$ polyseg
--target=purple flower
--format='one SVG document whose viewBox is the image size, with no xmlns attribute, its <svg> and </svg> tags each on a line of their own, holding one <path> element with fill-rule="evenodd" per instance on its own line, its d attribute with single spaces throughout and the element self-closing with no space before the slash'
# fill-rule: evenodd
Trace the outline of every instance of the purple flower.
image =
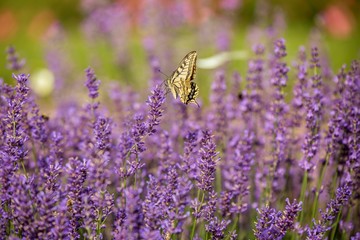
<svg viewBox="0 0 360 240">
<path fill-rule="evenodd" d="M 50 165 L 42 167 L 44 168 L 42 169 L 41 169 L 43 184 L 44 184 L 47 191 L 52 192 L 59 191 L 60 184 L 59 179 L 61 175 L 62 166 L 58 165 L 60 164 L 56 162 L 52 164 L 53 159 L 49 159 L 53 157 L 54 156 L 50 156 L 47 160 L 51 160 L 49 162 Z"/>
<path fill-rule="evenodd" d="M 153 154 L 152 154 L 148 157 L 153 158 L 154 154 L 159 161 L 158 174 L 162 175 L 163 172 L 166 173 L 168 172 L 168 168 L 174 165 L 175 163 L 173 155 L 173 142 L 171 138 L 170 137 L 168 132 L 164 130 L 158 135 L 160 136 L 156 136 L 151 140 L 157 141 L 157 143 L 154 143 L 154 146 L 158 145 L 157 153 Z"/>
<path fill-rule="evenodd" d="M 352 235 L 351 240 L 359 240 L 360 238 L 360 232 L 357 232 L 353 237 Z"/>
<path fill-rule="evenodd" d="M 58 204 L 57 207 L 56 212 L 57 210 L 57 214 L 55 217 L 55 222 L 54 227 L 51 231 L 53 238 L 58 239 L 65 239 L 69 238 L 70 234 L 71 227 L 70 226 L 70 222 L 67 216 L 68 212 L 68 209 L 70 202 L 66 201 L 66 199 L 62 199 Z"/>
<path fill-rule="evenodd" d="M 142 207 L 144 215 L 144 222 L 148 233 L 153 232 L 158 232 L 160 235 L 161 225 L 162 221 L 166 212 L 165 205 L 164 207 L 163 201 L 165 201 L 164 196 L 165 192 L 163 191 L 165 190 L 161 184 L 161 182 L 155 177 L 150 175 L 149 180 L 147 184 L 149 189 Z"/>
<path fill-rule="evenodd" d="M 44 143 L 48 140 L 49 133 L 48 131 L 48 127 L 46 127 L 46 125 L 49 119 L 49 117 L 45 115 L 40 113 L 40 109 L 38 105 L 36 104 L 34 96 L 31 94 L 29 94 L 28 101 L 28 111 L 31 113 L 28 113 L 28 121 L 26 121 L 26 126 L 27 124 L 30 131 L 30 134 L 33 140 L 38 141 L 40 145 L 44 147 Z"/>
<path fill-rule="evenodd" d="M 277 87 L 285 87 L 288 79 L 287 74 L 289 70 L 285 63 L 278 61 L 283 58 L 287 55 L 286 50 L 285 44 L 285 40 L 284 39 L 280 39 L 275 41 L 274 46 L 274 59 L 275 59 L 271 81 L 272 84 Z"/>
<path fill-rule="evenodd" d="M 217 39 L 216 40 L 216 45 L 218 50 L 222 52 L 227 50 L 228 52 L 231 41 L 231 32 L 225 21 L 221 25 L 223 26 L 219 29 L 217 34 L 216 35 Z"/>
<path fill-rule="evenodd" d="M 325 212 L 321 212 L 321 218 L 322 219 L 317 222 L 313 219 L 314 225 L 312 228 L 308 228 L 307 231 L 307 239 L 323 239 L 325 232 L 331 229 L 331 224 L 336 215 L 340 213 L 342 207 L 346 206 L 349 200 L 352 193 L 352 190 L 349 184 L 345 184 L 337 189 L 335 199 L 332 199 L 327 205 Z"/>
<path fill-rule="evenodd" d="M 275 57 L 279 59 L 284 57 L 288 55 L 287 54 L 285 44 L 285 40 L 283 39 L 279 39 L 275 41 L 274 46 L 275 46 L 274 49 L 274 53 Z"/>
<path fill-rule="evenodd" d="M 208 197 L 203 205 L 200 212 L 201 216 L 205 221 L 209 222 L 213 220 L 214 220 L 217 206 L 216 205 L 218 200 L 217 193 L 214 191 L 212 191 L 208 193 Z"/>
<path fill-rule="evenodd" d="M 288 143 L 287 138 L 288 130 L 286 127 L 286 115 L 288 111 L 288 106 L 285 101 L 284 97 L 283 88 L 286 86 L 288 77 L 287 74 L 289 70 L 285 62 L 280 59 L 286 56 L 285 40 L 280 39 L 275 41 L 274 54 L 271 64 L 272 66 L 271 78 L 270 80 L 274 89 L 274 94 L 273 92 L 269 111 L 267 115 L 268 119 L 268 126 L 266 128 L 271 138 L 271 162 L 268 186 L 269 193 L 271 197 L 271 189 L 279 191 L 284 187 L 284 165 L 286 158 Z M 269 185 L 271 182 L 271 188 Z"/>
<path fill-rule="evenodd" d="M 328 128 L 325 139 L 327 146 L 327 153 L 329 156 L 331 161 L 344 166 L 345 168 L 350 167 L 352 163 L 356 162 L 356 154 L 354 155 L 352 149 L 355 149 L 353 145 L 356 140 L 357 123 L 358 116 L 356 104 L 352 103 L 358 99 L 355 93 L 357 90 L 353 81 L 354 79 L 351 72 L 347 73 L 345 71 L 345 65 L 341 69 L 339 74 L 335 77 L 336 89 L 334 92 L 334 99 L 332 100 L 330 116 L 328 124 Z"/>
<path fill-rule="evenodd" d="M 12 222 L 14 227 L 15 232 L 21 234 L 22 237 L 31 239 L 36 237 L 36 233 L 37 229 L 34 223 L 35 222 L 36 204 L 34 201 L 36 192 L 35 194 L 34 178 L 27 179 L 24 175 L 15 175 L 12 179 L 12 189 L 11 187 L 12 195 L 11 201 L 12 211 Z"/>
<path fill-rule="evenodd" d="M 127 146 L 121 146 L 121 154 L 125 161 L 127 161 L 128 156 L 136 158 L 129 162 L 130 168 L 125 171 L 128 173 L 122 173 L 122 175 L 130 175 L 142 166 L 143 164 L 138 161 L 137 155 L 145 151 L 146 149 L 145 142 L 145 138 L 152 135 L 156 132 L 155 126 L 159 125 L 163 110 L 160 108 L 165 100 L 165 96 L 163 90 L 160 89 L 160 86 L 157 86 L 149 98 L 147 102 L 150 108 L 147 116 L 149 121 L 144 121 L 144 114 L 140 113 L 135 114 L 132 124 L 129 130 L 123 133 L 122 137 Z M 132 156 L 128 155 L 132 152 Z"/>
<path fill-rule="evenodd" d="M 65 89 L 67 81 L 72 74 L 73 67 L 73 63 L 70 58 L 66 53 L 64 44 L 65 36 L 64 30 L 61 25 L 57 22 L 51 26 L 51 31 L 56 34 L 52 38 L 47 45 L 45 49 L 45 59 L 47 64 L 47 68 L 54 74 L 54 80 L 55 88 L 53 92 L 56 99 L 62 99 L 62 92 L 68 90 Z"/>
<path fill-rule="evenodd" d="M 242 79 L 239 73 L 234 71 L 232 79 L 232 85 L 230 86 L 231 92 L 230 90 L 230 94 L 227 95 L 227 100 L 226 100 L 228 104 L 224 107 L 226 107 L 225 113 L 226 111 L 228 121 L 230 121 L 230 122 L 240 115 L 238 108 L 239 104 L 239 101 L 240 103 L 242 99 L 242 95 L 241 91 L 239 94 Z"/>
<path fill-rule="evenodd" d="M 39 217 L 34 224 L 35 224 L 38 233 L 37 234 L 38 238 L 43 239 L 47 239 L 54 238 L 53 232 L 52 232 L 55 227 L 56 221 L 56 217 L 55 212 L 57 212 L 58 208 L 57 203 L 59 200 L 59 192 L 50 190 L 44 190 L 46 191 L 42 191 L 37 194 L 38 209 L 37 210 L 39 214 Z"/>
<path fill-rule="evenodd" d="M 253 47 L 257 58 L 249 60 L 248 67 L 248 72 L 246 78 L 247 81 L 246 90 L 243 91 L 242 95 L 243 99 L 241 102 L 241 109 L 245 116 L 245 122 L 251 127 L 251 125 L 254 120 L 248 119 L 252 116 L 254 112 L 257 116 L 261 113 L 263 105 L 264 105 L 263 100 L 262 91 L 263 93 L 263 84 L 264 66 L 265 64 L 263 59 L 264 51 L 264 46 L 259 44 Z"/>
<path fill-rule="evenodd" d="M 259 216 L 257 217 L 257 221 L 255 225 L 256 227 L 255 231 L 255 236 L 257 239 L 262 240 L 273 239 L 272 236 L 274 233 L 277 234 L 276 229 L 275 231 L 273 226 L 274 226 L 277 219 L 281 216 L 281 212 L 276 212 L 276 210 L 267 206 L 261 209 L 257 209 Z"/>
<path fill-rule="evenodd" d="M 140 191 L 135 189 L 130 188 L 125 190 L 125 194 L 126 204 L 124 207 L 125 211 L 121 210 L 118 214 L 118 223 L 122 224 L 116 227 L 119 229 L 113 233 L 114 239 L 127 239 L 132 240 L 139 239 L 141 236 L 142 229 L 144 225 L 144 218 L 143 213 L 140 196 Z"/>
<path fill-rule="evenodd" d="M 89 197 L 86 189 L 84 185 L 88 175 L 87 173 L 88 163 L 77 158 L 72 158 L 67 165 L 67 168 L 69 176 L 68 183 L 67 206 L 67 210 L 69 215 L 70 229 L 70 234 L 75 238 L 79 237 L 79 230 L 82 226 L 81 224 L 83 216 L 84 204 L 84 199 Z"/>
<path fill-rule="evenodd" d="M 6 236 L 7 234 L 7 230 L 8 222 L 10 218 L 9 214 L 4 210 L 3 206 L 1 206 L 0 211 L 0 234 L 1 232 L 2 236 Z"/>
<path fill-rule="evenodd" d="M 230 222 L 230 220 L 221 220 L 221 221 L 216 217 L 214 217 L 209 223 L 205 225 L 205 227 L 206 231 L 212 234 L 212 239 L 215 240 L 224 239 L 225 235 L 224 231 L 226 229 Z"/>
<path fill-rule="evenodd" d="M 349 77 L 346 82 L 347 90 L 345 94 L 350 98 L 346 99 L 349 101 L 350 109 L 348 118 L 349 122 L 349 127 L 350 133 L 348 137 L 349 152 L 348 154 L 349 156 L 346 163 L 354 171 L 349 171 L 354 173 L 352 175 L 354 198 L 359 200 L 360 196 L 360 150 L 359 146 L 360 138 L 360 111 L 359 107 L 360 101 L 359 93 L 360 89 L 359 85 L 360 81 L 360 66 L 358 62 L 355 63 L 353 63 L 352 70 Z M 351 104 L 351 101 L 356 102 L 355 104 Z"/>
<path fill-rule="evenodd" d="M 106 118 L 102 116 L 99 116 L 95 122 L 94 125 L 94 130 L 96 141 L 96 146 L 97 150 L 102 151 L 109 151 L 109 150 L 111 146 L 110 138 L 111 136 L 111 123 L 109 118 Z"/>
<path fill-rule="evenodd" d="M 215 178 L 216 165 L 219 160 L 217 157 L 218 153 L 216 150 L 216 146 L 210 131 L 208 130 L 202 132 L 203 135 L 200 144 L 201 148 L 200 149 L 200 158 L 197 162 L 199 171 L 196 181 L 198 182 L 197 186 L 202 190 L 206 192 L 212 192 L 213 188 L 213 185 Z"/>
<path fill-rule="evenodd" d="M 291 121 L 292 121 L 290 124 L 295 127 L 299 127 L 300 126 L 303 114 L 305 103 L 308 99 L 308 94 L 307 90 L 306 92 L 308 79 L 307 78 L 307 67 L 306 56 L 304 47 L 301 47 L 299 51 L 299 63 L 297 64 L 297 68 L 298 72 L 297 77 L 298 81 L 293 90 L 294 96 L 292 102 L 293 112 L 292 110 L 293 114 Z"/>
<path fill-rule="evenodd" d="M 221 212 L 222 216 L 231 216 L 232 213 L 237 212 L 242 212 L 238 209 L 242 208 L 237 206 L 230 210 L 234 197 L 234 193 L 231 191 L 223 191 L 220 193 L 219 204 L 219 208 Z M 243 208 L 246 209 L 246 206 Z M 235 210 L 233 209 L 238 208 Z"/>
<path fill-rule="evenodd" d="M 212 111 L 209 117 L 209 129 L 212 129 L 216 136 L 216 141 L 219 142 L 226 135 L 227 129 L 228 124 L 227 123 L 225 101 L 224 103 L 226 92 L 226 84 L 225 75 L 223 71 L 221 71 L 216 73 L 216 77 L 212 84 L 211 88 L 212 92 L 210 98 L 212 105 Z"/>
<path fill-rule="evenodd" d="M 316 68 L 320 68 L 320 62 L 319 55 L 317 47 L 313 47 L 312 50 L 311 55 L 312 57 L 310 62 L 311 62 L 310 68 L 312 69 Z"/>
<path fill-rule="evenodd" d="M 170 223 L 170 227 L 167 227 L 167 232 L 174 234 L 178 234 L 184 232 L 184 226 L 187 220 L 190 215 L 187 209 L 190 203 L 190 192 L 194 185 L 190 182 L 186 176 L 180 176 L 180 171 L 178 171 L 169 176 L 173 183 L 170 187 L 171 191 L 168 196 L 172 199 L 173 205 L 169 214 L 169 219 L 168 223 Z"/>
<path fill-rule="evenodd" d="M 302 209 L 302 202 L 298 203 L 297 203 L 295 199 L 294 202 L 292 203 L 291 204 L 288 198 L 286 200 L 286 205 L 281 218 L 280 217 L 276 223 L 276 226 L 279 230 L 279 237 L 283 238 L 285 236 L 286 232 L 293 229 L 296 219 L 297 215 Z"/>
<path fill-rule="evenodd" d="M 183 164 L 182 169 L 187 173 L 188 173 L 190 179 L 194 179 L 196 175 L 196 166 L 197 168 L 196 159 L 197 154 L 196 150 L 198 149 L 199 134 L 198 130 L 192 132 L 188 132 L 184 139 L 184 153 L 182 157 L 181 155 L 181 159 Z"/>
<path fill-rule="evenodd" d="M 116 214 L 115 213 L 115 218 L 113 226 L 112 237 L 113 235 L 114 239 L 121 239 L 125 237 L 123 231 L 125 221 L 126 217 L 126 213 L 124 208 L 118 208 Z"/>
<path fill-rule="evenodd" d="M 260 215 L 257 219 L 256 226 L 255 234 L 256 238 L 262 240 L 279 239 L 283 239 L 287 231 L 292 230 L 294 226 L 297 215 L 302 209 L 302 203 L 297 203 L 295 199 L 293 203 L 290 203 L 289 199 L 286 199 L 286 206 L 284 212 L 278 212 L 274 209 L 267 206 L 261 209 L 262 210 L 256 209 Z"/>
<path fill-rule="evenodd" d="M 129 152 L 133 145 L 133 140 L 129 133 L 125 132 L 119 136 L 119 143 L 118 141 L 116 156 L 114 164 L 116 170 L 115 171 L 115 179 L 118 179 L 115 183 L 118 188 L 121 181 L 119 180 L 124 180 L 131 175 L 135 173 L 134 172 L 130 172 L 124 167 L 126 164 L 126 158 Z"/>
<path fill-rule="evenodd" d="M 13 178 L 21 163 L 23 164 L 28 153 L 26 143 L 29 137 L 26 133 L 26 126 L 25 124 L 27 115 L 26 108 L 28 101 L 29 88 L 27 87 L 27 83 L 29 76 L 24 74 L 14 75 L 12 76 L 17 80 L 17 84 L 15 88 L 15 93 L 7 97 L 7 107 L 5 109 L 6 114 L 4 114 L 2 134 L 4 135 L 2 145 L 0 149 L 0 171 L 1 187 L 0 198 L 2 206 L 8 206 L 4 209 L 9 212 L 3 216 L 10 219 L 12 215 L 10 201 L 12 198 L 13 190 L 11 189 Z"/>
<path fill-rule="evenodd" d="M 98 89 L 99 91 L 100 79 L 99 81 L 95 75 L 94 70 L 91 68 L 89 67 L 85 70 L 87 79 L 86 84 L 85 84 L 88 89 L 89 92 L 88 95 L 91 99 L 93 99 L 97 98 L 99 94 Z"/>
<path fill-rule="evenodd" d="M 139 114 L 134 117 L 134 125 L 132 129 L 131 128 L 131 132 L 134 142 L 134 144 L 131 150 L 134 153 L 140 152 L 140 153 L 145 151 L 146 149 L 144 141 L 144 137 L 148 131 L 148 129 L 145 124 L 144 121 L 144 116 L 141 114 Z"/>
<path fill-rule="evenodd" d="M 227 168 L 224 172 L 224 186 L 228 192 L 223 196 L 227 196 L 221 207 L 222 213 L 224 215 L 228 215 L 232 213 L 240 213 L 246 211 L 247 207 L 247 204 L 244 199 L 249 193 L 250 186 L 249 181 L 251 167 L 254 162 L 255 153 L 253 152 L 254 138 L 254 134 L 249 132 L 245 129 L 244 135 L 237 145 L 234 154 L 232 162 L 229 162 Z"/>
<path fill-rule="evenodd" d="M 148 59 L 150 67 L 151 67 L 152 73 L 153 75 L 151 79 L 151 87 L 159 85 L 161 85 L 162 81 L 160 69 L 160 66 L 159 59 L 153 55 L 154 54 L 149 53 Z M 149 49 L 148 51 L 150 51 Z"/>
<path fill-rule="evenodd" d="M 91 154 L 89 154 L 89 159 L 86 160 L 87 180 L 89 186 L 85 189 L 82 200 L 83 204 L 83 227 L 87 231 L 83 234 L 90 238 L 95 238 L 102 235 L 105 227 L 104 222 L 108 215 L 112 212 L 113 202 L 114 202 L 113 195 L 106 190 L 110 183 L 110 172 L 109 165 L 111 142 L 111 124 L 109 119 L 99 115 L 96 120 L 93 127 L 95 136 L 93 147 L 88 150 Z"/>
<path fill-rule="evenodd" d="M 165 100 L 165 94 L 164 92 L 159 85 L 157 85 L 148 99 L 147 104 L 149 107 L 148 120 L 147 127 L 147 131 L 149 135 L 154 134 L 156 131 L 155 126 L 159 125 L 160 123 L 160 118 L 162 117 L 163 109 L 161 109 L 161 107 Z"/>
<path fill-rule="evenodd" d="M 145 198 L 143 205 L 144 218 L 145 226 L 144 230 L 147 236 L 150 234 L 158 234 L 162 233 L 163 236 L 181 233 L 183 230 L 183 225 L 188 215 L 186 211 L 186 207 L 189 202 L 189 191 L 191 190 L 192 186 L 185 176 L 179 176 L 179 168 L 175 165 L 169 166 L 161 172 L 159 172 L 159 178 L 151 175 L 148 184 L 148 192 Z"/>
<path fill-rule="evenodd" d="M 312 94 L 306 101 L 307 114 L 306 117 L 306 125 L 308 132 L 305 137 L 305 141 L 303 145 L 303 149 L 304 155 L 302 160 L 300 163 L 300 167 L 307 171 L 312 170 L 315 164 L 313 161 L 315 156 L 318 151 L 319 144 L 320 140 L 320 125 L 322 117 L 322 97 L 321 86 L 322 84 L 321 79 L 321 75 L 317 73 L 318 69 L 320 66 L 318 62 L 318 52 L 317 48 L 312 48 L 312 56 L 310 68 L 314 70 L 314 74 L 311 78 Z"/>
<path fill-rule="evenodd" d="M 13 71 L 18 71 L 22 69 L 24 67 L 25 63 L 25 59 L 19 59 L 18 55 L 16 52 L 14 47 L 10 46 L 9 46 L 6 51 L 7 55 L 7 59 L 8 63 L 7 68 Z"/>
</svg>

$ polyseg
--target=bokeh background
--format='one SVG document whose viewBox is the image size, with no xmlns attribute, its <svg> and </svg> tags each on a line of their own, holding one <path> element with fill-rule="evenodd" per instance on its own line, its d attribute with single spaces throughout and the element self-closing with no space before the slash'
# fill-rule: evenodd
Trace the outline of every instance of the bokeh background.
<svg viewBox="0 0 360 240">
<path fill-rule="evenodd" d="M 6 48 L 11 45 L 15 47 L 19 57 L 26 60 L 24 72 L 31 73 L 32 87 L 42 99 L 62 90 L 71 95 L 71 91 L 77 92 L 76 82 L 80 82 L 82 87 L 85 78 L 84 69 L 89 66 L 93 67 L 98 77 L 104 82 L 115 80 L 137 88 L 147 87 L 152 70 L 151 66 L 157 65 L 166 74 L 170 75 L 183 56 L 191 50 L 197 50 L 199 57 L 198 81 L 201 87 L 201 95 L 204 99 L 209 90 L 213 69 L 226 66 L 229 73 L 235 70 L 245 75 L 247 67 L 247 61 L 252 55 L 252 44 L 262 43 L 269 47 L 272 39 L 283 37 L 286 41 L 289 65 L 296 57 L 299 46 L 303 45 L 309 49 L 312 45 L 318 45 L 325 60 L 331 69 L 337 70 L 344 64 L 348 65 L 360 56 L 360 33 L 359 22 L 360 2 L 355 0 L 324 1 L 298 0 L 293 1 L 279 0 L 266 1 L 234 0 L 183 0 L 179 1 L 163 0 L 67 0 L 57 1 L 42 0 L 26 1 L 0 0 L 0 67 L 1 76 L 7 82 L 11 82 L 11 71 L 6 68 Z M 231 52 L 226 56 L 218 54 Z"/>
<path fill-rule="evenodd" d="M 225 102 L 209 108 L 209 94 L 211 85 L 218 69 L 224 70 L 226 81 L 230 82 L 234 73 L 238 71 L 244 80 L 247 76 L 249 60 L 254 57 L 253 46 L 261 42 L 265 47 L 266 61 L 273 50 L 273 42 L 279 38 L 285 38 L 288 56 L 284 59 L 290 68 L 285 97 L 290 102 L 297 71 L 294 66 L 300 46 L 304 46 L 308 55 L 312 46 L 317 46 L 319 51 L 323 89 L 328 97 L 335 84 L 330 84 L 338 70 L 345 64 L 349 67 L 352 61 L 360 58 L 360 1 L 354 0 L 315 1 L 311 0 L 162 0 L 0 0 L 0 78 L 12 85 L 16 85 L 7 61 L 9 46 L 13 46 L 19 58 L 26 61 L 20 72 L 30 74 L 30 86 L 36 94 L 41 114 L 40 121 L 49 121 L 65 135 L 64 142 L 69 139 L 67 155 L 93 159 L 93 148 L 90 152 L 83 143 L 92 142 L 93 136 L 86 136 L 93 130 L 90 117 L 85 117 L 87 125 L 83 125 L 83 113 L 76 104 L 90 101 L 85 85 L 86 77 L 85 69 L 90 65 L 101 81 L 100 90 L 101 116 L 114 115 L 113 137 L 120 146 L 128 144 L 120 134 L 129 135 L 137 149 L 136 135 L 138 130 L 129 130 L 128 119 L 138 112 L 142 113 L 151 88 L 172 73 L 181 59 L 189 52 L 195 49 L 198 53 L 198 68 L 196 81 L 200 89 L 199 103 L 200 110 L 194 105 L 185 107 L 177 98 L 178 105 L 170 104 L 164 117 L 164 127 L 158 135 L 149 136 L 150 151 L 144 153 L 147 169 L 139 168 L 130 179 L 135 175 L 155 171 L 159 142 L 173 141 L 168 146 L 182 144 L 182 125 L 189 129 L 196 128 L 196 121 L 184 115 L 178 122 L 176 111 L 182 109 L 195 119 L 204 111 L 204 120 L 213 125 L 212 120 L 225 111 L 237 111 L 230 105 L 224 110 Z M 255 189 L 265 189 L 265 177 L 268 170 L 266 166 L 269 162 L 267 154 L 275 152 L 270 144 L 275 138 L 271 131 L 281 131 L 279 126 L 270 131 L 266 128 L 273 124 L 277 126 L 280 121 L 276 119 L 258 127 L 260 131 L 251 143 L 261 160 L 258 166 L 263 170 L 260 177 L 253 177 Z M 328 172 L 323 183 L 331 183 L 330 192 L 320 196 L 319 207 L 324 209 L 342 176 L 336 169 L 340 169 L 335 163 Z M 319 130 L 306 128 L 304 113 L 301 120 L 304 126 L 298 127 L 293 145 L 295 150 L 294 159 L 302 157 L 300 142 L 309 136 L 315 139 Z M 293 163 L 296 174 L 289 170 L 289 186 L 296 185 L 297 189 L 280 194 L 278 207 L 283 208 L 285 197 L 295 198 L 300 189 L 300 178 L 303 170 Z M 320 124 L 326 124 L 332 110 L 338 107 L 328 105 L 344 97 L 344 104 L 356 103 L 357 99 L 347 99 L 352 88 L 349 82 L 344 93 L 335 91 L 336 99 L 325 103 L 326 116 Z M 213 93 L 218 94 L 218 98 L 237 96 L 230 101 L 242 101 L 241 89 L 231 89 L 231 94 L 217 93 L 216 89 L 222 89 L 222 78 L 218 77 Z M 240 234 L 254 234 L 256 201 L 251 207 L 243 224 L 248 231 Z M 351 154 L 341 149 L 349 148 L 350 130 L 346 130 L 342 139 L 334 138 L 339 156 Z M 92 168 L 96 170 L 100 166 L 126 166 L 128 158 L 117 158 L 108 165 L 95 162 Z M 317 85 L 304 92 L 312 93 L 310 100 L 303 110 L 312 112 L 312 101 L 317 104 Z M 305 222 L 310 222 L 313 196 L 309 195 L 304 204 Z M 354 221 L 353 231 L 346 232 L 347 224 L 352 224 L 350 217 L 343 227 L 343 235 L 358 232 L 358 221 Z M 319 166 L 327 166 L 320 157 L 324 156 L 327 149 L 323 147 L 315 158 Z M 264 66 L 264 88 L 270 86 L 269 66 Z M 317 170 L 311 173 L 314 181 L 308 184 L 309 190 L 322 177 Z M 235 128 L 241 109 L 233 117 L 233 126 L 226 126 L 224 132 Z M 118 168 L 112 173 L 114 186 L 120 184 Z M 245 125 L 235 130 L 234 136 L 247 127 L 246 120 L 251 118 L 240 116 Z M 46 157 L 47 148 L 35 144 L 32 148 L 39 148 Z M 347 115 L 345 120 L 335 124 L 347 124 L 352 119 Z M 109 96 L 112 89 L 117 90 L 118 98 Z M 275 89 L 260 91 L 271 96 Z M 126 155 L 137 164 L 138 156 Z M 346 110 L 337 111 L 340 117 L 347 114 Z M 132 105 L 128 117 L 125 105 Z M 276 136 L 276 142 L 284 142 L 283 137 Z M 284 166 L 294 161 L 290 158 L 283 162 Z M 254 119 L 262 119 L 262 114 L 254 114 Z M 224 159 L 234 153 L 224 151 Z M 323 138 L 320 145 L 324 147 L 327 139 Z M 110 230 L 106 229 L 105 236 L 110 236 Z M 271 109 L 266 109 L 266 113 L 274 114 Z M 251 176 L 258 175 L 257 167 L 254 172 Z M 173 100 L 169 93 L 167 101 Z M 272 104 L 259 105 L 265 108 Z M 114 155 L 119 150 L 113 147 Z M 112 120 L 106 120 L 109 127 Z M 132 151 L 133 147 L 128 147 L 128 152 Z M 315 69 L 311 76 L 317 75 Z M 186 120 L 190 123 L 178 123 Z M 242 81 L 243 88 L 247 81 Z M 107 104 L 110 97 L 112 104 Z M 221 184 L 221 177 L 216 180 Z M 268 181 L 269 190 L 272 183 Z"/>
</svg>

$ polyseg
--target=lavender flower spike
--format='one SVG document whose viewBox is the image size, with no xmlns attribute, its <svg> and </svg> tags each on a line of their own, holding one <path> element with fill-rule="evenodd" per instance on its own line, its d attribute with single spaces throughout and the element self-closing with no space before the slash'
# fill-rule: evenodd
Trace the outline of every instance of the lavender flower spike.
<svg viewBox="0 0 360 240">
<path fill-rule="evenodd" d="M 272 235 L 273 229 L 275 222 L 280 215 L 281 217 L 281 212 L 275 212 L 277 211 L 273 208 L 269 208 L 271 207 L 267 206 L 261 209 L 257 209 L 259 216 L 258 218 L 257 216 L 257 221 L 255 224 L 256 230 L 255 228 L 254 232 L 256 239 L 262 240 L 266 240 L 271 239 L 269 235 Z"/>
<path fill-rule="evenodd" d="M 19 58 L 16 52 L 14 47 L 10 46 L 9 46 L 6 51 L 7 55 L 7 59 L 8 63 L 7 68 L 13 71 L 18 71 L 22 69 L 25 64 L 25 59 L 19 59 Z"/>
<path fill-rule="evenodd" d="M 208 192 L 211 192 L 213 189 L 213 183 L 215 179 L 216 163 L 217 163 L 219 159 L 215 159 L 219 152 L 216 152 L 216 146 L 210 131 L 206 130 L 207 131 L 203 131 L 203 136 L 201 140 L 201 147 L 200 152 L 201 158 L 198 163 L 198 167 L 200 171 L 199 175 L 197 176 L 198 186 L 201 190 Z"/>
<path fill-rule="evenodd" d="M 159 85 L 157 85 L 150 96 L 149 97 L 147 101 L 147 105 L 150 107 L 148 117 L 147 130 L 149 135 L 154 134 L 156 131 L 155 126 L 159 125 L 160 123 L 160 119 L 162 115 L 163 109 L 161 109 L 161 107 L 165 100 L 165 93 L 161 88 Z"/>
<path fill-rule="evenodd" d="M 89 91 L 89 93 L 88 94 L 91 99 L 94 99 L 98 97 L 99 93 L 98 91 L 100 83 L 100 80 L 98 80 L 92 68 L 89 67 L 85 70 L 87 78 L 86 84 L 85 84 Z"/>
<path fill-rule="evenodd" d="M 109 150 L 109 149 L 111 145 L 110 141 L 111 131 L 111 123 L 109 119 L 102 116 L 99 116 L 96 121 L 94 125 L 94 129 L 96 140 L 96 146 L 98 150 L 102 150 L 105 151 Z"/>
<path fill-rule="evenodd" d="M 312 170 L 315 165 L 314 158 L 317 153 L 319 148 L 320 138 L 320 123 L 322 119 L 323 98 L 321 89 L 322 83 L 321 75 L 317 73 L 319 67 L 320 68 L 318 56 L 318 51 L 316 47 L 312 49 L 312 56 L 310 68 L 314 70 L 314 74 L 311 78 L 312 91 L 312 95 L 307 99 L 306 106 L 307 110 L 306 121 L 306 128 L 308 129 L 303 146 L 304 155 L 302 160 L 299 166 L 305 170 Z"/>
<path fill-rule="evenodd" d="M 323 239 L 324 236 L 326 232 L 327 231 L 331 229 L 330 225 L 343 206 L 345 206 L 348 202 L 352 193 L 352 190 L 349 184 L 345 184 L 345 185 L 338 188 L 336 192 L 336 196 L 334 200 L 333 198 L 327 206 L 326 211 L 321 213 L 321 220 L 317 222 L 316 223 L 313 219 L 314 225 L 311 229 L 307 229 L 307 240 L 318 239 Z"/>
<path fill-rule="evenodd" d="M 302 202 L 297 203 L 295 199 L 293 203 L 290 203 L 290 201 L 287 197 L 286 201 L 286 205 L 285 209 L 281 218 L 280 217 L 276 223 L 276 226 L 279 230 L 279 235 L 281 238 L 285 236 L 286 232 L 293 229 L 297 215 L 302 209 Z"/>
<path fill-rule="evenodd" d="M 144 223 L 144 218 L 143 213 L 140 196 L 141 191 L 137 189 L 129 188 L 124 191 L 126 200 L 125 214 L 122 210 L 119 213 L 120 222 L 120 226 L 117 226 L 117 230 L 113 234 L 115 239 L 127 239 L 131 240 L 140 239 L 142 230 Z M 122 220 L 124 213 L 126 217 Z"/>
<path fill-rule="evenodd" d="M 289 199 L 286 199 L 286 206 L 284 212 L 276 212 L 276 210 L 267 206 L 258 211 L 260 215 L 256 224 L 256 228 L 255 233 L 256 238 L 261 240 L 280 239 L 284 237 L 287 231 L 292 230 L 294 226 L 297 214 L 302 210 L 302 202 L 298 203 L 294 199 L 294 203 L 290 203 Z"/>
</svg>

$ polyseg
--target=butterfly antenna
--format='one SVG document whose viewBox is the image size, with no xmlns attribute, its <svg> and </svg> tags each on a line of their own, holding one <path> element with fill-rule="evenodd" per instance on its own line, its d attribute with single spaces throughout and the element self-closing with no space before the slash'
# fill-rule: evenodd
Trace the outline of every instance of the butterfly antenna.
<svg viewBox="0 0 360 240">
<path fill-rule="evenodd" d="M 162 75 L 166 76 L 166 79 L 162 81 L 161 85 L 159 86 L 163 86 L 167 87 L 167 86 L 166 82 L 169 77 L 170 76 L 168 76 L 159 69 L 157 69 L 159 73 L 164 74 Z"/>
<path fill-rule="evenodd" d="M 159 72 L 168 78 L 170 77 L 164 73 L 159 69 L 158 68 L 158 72 Z"/>
<path fill-rule="evenodd" d="M 200 107 L 200 106 L 195 99 L 194 101 L 198 107 L 199 109 Z"/>
</svg>

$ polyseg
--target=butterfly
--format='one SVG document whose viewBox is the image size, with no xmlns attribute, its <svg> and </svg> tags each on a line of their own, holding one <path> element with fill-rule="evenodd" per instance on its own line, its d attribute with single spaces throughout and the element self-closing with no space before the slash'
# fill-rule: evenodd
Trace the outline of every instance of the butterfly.
<svg viewBox="0 0 360 240">
<path fill-rule="evenodd" d="M 200 105 L 195 101 L 199 93 L 199 88 L 194 81 L 196 74 L 196 69 L 197 51 L 191 51 L 183 58 L 178 67 L 166 81 L 167 82 L 167 86 L 170 90 L 172 94 L 175 99 L 179 96 L 181 101 L 185 104 L 193 103 Z"/>
</svg>

